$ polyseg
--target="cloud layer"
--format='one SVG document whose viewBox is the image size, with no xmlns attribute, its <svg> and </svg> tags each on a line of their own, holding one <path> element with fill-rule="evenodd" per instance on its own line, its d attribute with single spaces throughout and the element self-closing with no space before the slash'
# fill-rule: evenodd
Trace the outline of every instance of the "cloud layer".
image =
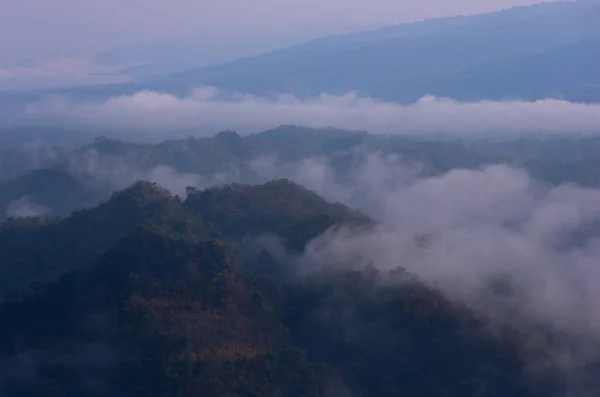
<svg viewBox="0 0 600 397">
<path fill-rule="evenodd" d="M 176 194 L 184 194 L 187 186 L 205 187 L 232 182 L 260 182 L 277 178 L 289 178 L 317 192 L 330 200 L 361 208 L 383 223 L 374 230 L 333 230 L 313 241 L 300 260 L 304 269 L 322 263 L 345 267 L 361 267 L 370 264 L 387 270 L 401 266 L 443 289 L 446 295 L 479 309 L 502 317 L 518 311 L 522 317 L 549 325 L 583 339 L 596 339 L 600 332 L 600 311 L 596 305 L 600 296 L 600 190 L 572 185 L 547 186 L 538 182 L 523 170 L 505 165 L 490 165 L 480 169 L 455 169 L 442 175 L 427 176 L 425 167 L 397 156 L 377 153 L 355 153 L 353 165 L 342 172 L 327 158 L 307 158 L 292 162 L 272 156 L 261 157 L 227 171 L 211 175 L 182 173 L 164 164 L 145 168 L 134 158 L 101 156 L 93 150 L 86 150 L 79 156 L 71 156 L 69 166 L 72 173 L 91 186 L 113 191 L 124 188 L 137 180 L 148 180 L 159 183 Z M 12 203 L 8 211 L 18 217 L 45 210 L 24 198 Z M 515 289 L 511 296 L 490 296 L 490 285 L 507 279 Z"/>
<path fill-rule="evenodd" d="M 334 269 L 362 269 L 370 265 L 385 271 L 402 267 L 433 287 L 438 288 L 450 299 L 467 305 L 495 323 L 508 323 L 523 328 L 544 326 L 564 345 L 554 352 L 565 369 L 575 372 L 591 358 L 596 359 L 600 353 L 600 310 L 597 304 L 600 298 L 600 190 L 568 185 L 550 187 L 540 184 L 523 170 L 505 165 L 492 165 L 472 170 L 455 169 L 445 174 L 432 177 L 423 176 L 415 166 L 408 166 L 397 158 L 370 153 L 343 181 L 336 177 L 336 172 L 322 159 L 313 159 L 292 163 L 270 159 L 255 160 L 254 169 L 266 178 L 286 176 L 310 187 L 331 200 L 365 208 L 381 222 L 381 227 L 362 229 L 334 228 L 312 241 L 300 257 L 293 256 L 285 259 L 294 263 L 302 274 Z M 268 249 L 273 249 L 273 241 L 268 240 Z"/>
<path fill-rule="evenodd" d="M 250 179 L 254 182 L 280 178 L 289 178 L 319 193 L 331 201 L 341 202 L 363 209 L 381 222 L 381 226 L 369 229 L 333 229 L 313 240 L 302 255 L 287 257 L 305 271 L 320 271 L 324 263 L 329 268 L 363 268 L 370 265 L 385 270 L 403 267 L 454 300 L 479 311 L 495 322 L 508 322 L 520 327 L 541 325 L 577 342 L 559 351 L 566 367 L 577 368 L 600 353 L 600 311 L 597 304 L 600 297 L 600 190 L 572 185 L 547 186 L 538 182 L 522 169 L 500 164 L 491 165 L 478 169 L 455 169 L 441 175 L 427 176 L 425 168 L 397 156 L 378 153 L 355 153 L 355 161 L 347 172 L 340 172 L 329 158 L 307 158 L 292 162 L 272 156 L 256 158 L 236 169 L 212 175 L 181 173 L 165 165 L 143 169 L 135 160 L 122 157 L 101 157 L 91 149 L 70 163 L 71 171 L 90 184 L 114 190 L 123 188 L 139 179 L 154 181 L 182 195 L 186 186 L 192 185 L 201 187 Z M 42 210 L 26 199 L 12 203 L 9 210 L 17 216 L 24 216 Z"/>
<path fill-rule="evenodd" d="M 36 203 L 28 196 L 24 196 L 16 200 L 11 201 L 8 205 L 6 211 L 6 216 L 9 217 L 19 218 L 24 217 L 34 217 L 46 215 L 50 212 L 51 209 L 44 206 Z"/>
<path fill-rule="evenodd" d="M 50 98 L 28 106 L 25 116 L 30 119 L 43 118 L 58 118 L 76 123 L 111 129 L 134 129 L 147 134 L 156 133 L 172 135 L 217 129 L 234 128 L 240 132 L 250 132 L 262 130 L 281 124 L 296 124 L 318 127 L 330 126 L 351 129 L 360 129 L 378 133 L 406 134 L 417 133 L 502 133 L 600 133 L 600 105 L 574 103 L 552 99 L 531 102 L 519 101 L 488 101 L 465 103 L 443 98 L 425 97 L 413 104 L 407 105 L 359 97 L 353 93 L 341 96 L 322 95 L 313 99 L 303 101 L 291 96 L 283 96 L 273 99 L 238 94 L 223 100 L 223 94 L 213 88 L 203 88 L 194 91 L 186 97 L 178 97 L 168 94 L 146 91 L 129 96 L 114 97 L 102 103 L 75 103 L 62 98 Z"/>
</svg>

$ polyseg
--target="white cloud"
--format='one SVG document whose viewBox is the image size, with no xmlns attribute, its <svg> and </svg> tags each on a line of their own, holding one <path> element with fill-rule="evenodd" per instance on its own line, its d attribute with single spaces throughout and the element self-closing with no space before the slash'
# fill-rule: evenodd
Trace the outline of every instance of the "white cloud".
<svg viewBox="0 0 600 397">
<path fill-rule="evenodd" d="M 170 166 L 162 164 L 145 168 L 140 162 L 140 159 L 134 155 L 126 156 L 100 155 L 95 149 L 87 149 L 79 153 L 67 155 L 66 160 L 71 173 L 90 189 L 102 192 L 113 192 L 124 189 L 138 181 L 148 181 L 156 183 L 173 193 L 184 197 L 188 186 L 203 188 L 232 181 L 237 177 L 235 171 L 219 173 L 207 176 L 191 173 L 180 172 Z"/>
<path fill-rule="evenodd" d="M 47 215 L 50 211 L 50 209 L 46 207 L 36 203 L 28 196 L 24 196 L 16 200 L 11 201 L 8 205 L 6 211 L 7 217 L 19 218 L 24 217 L 33 217 Z"/>
<path fill-rule="evenodd" d="M 488 101 L 465 103 L 443 98 L 425 97 L 416 103 L 407 105 L 359 97 L 352 93 L 341 96 L 324 95 L 305 101 L 286 95 L 271 99 L 240 94 L 229 100 L 222 99 L 214 87 L 194 90 L 189 96 L 181 97 L 161 93 L 145 91 L 129 96 L 114 97 L 102 103 L 74 103 L 62 98 L 50 98 L 27 107 L 27 117 L 62 117 L 79 123 L 109 128 L 125 128 L 142 130 L 146 132 L 175 134 L 179 131 L 196 131 L 203 128 L 212 131 L 216 129 L 234 128 L 242 133 L 261 130 L 282 124 L 296 124 L 317 127 L 330 126 L 352 129 L 361 129 L 377 133 L 540 133 L 600 133 L 600 104 L 583 104 L 551 99 L 532 102 L 518 101 Z"/>
<path fill-rule="evenodd" d="M 517 325 L 542 324 L 573 338 L 584 347 L 583 351 L 576 349 L 567 353 L 573 359 L 582 360 L 599 353 L 589 341 L 599 342 L 600 314 L 597 303 L 600 299 L 600 190 L 568 185 L 549 187 L 539 184 L 523 170 L 503 165 L 495 165 L 473 170 L 453 170 L 443 175 L 428 177 L 420 176 L 417 168 L 403 165 L 401 161 L 374 154 L 367 154 L 363 162 L 344 180 L 339 179 L 325 161 L 316 159 L 290 163 L 273 159 L 256 160 L 252 169 L 268 178 L 286 176 L 308 186 L 332 200 L 366 208 L 383 223 L 380 227 L 360 229 L 332 229 L 312 241 L 300 258 L 294 259 L 300 272 L 311 272 L 322 269 L 375 267 L 388 271 L 402 266 L 429 284 L 438 288 L 450 299 L 467 305 L 495 321 L 507 321 Z M 492 294 L 491 284 L 500 280 L 510 280 L 515 292 L 509 296 Z"/>
</svg>

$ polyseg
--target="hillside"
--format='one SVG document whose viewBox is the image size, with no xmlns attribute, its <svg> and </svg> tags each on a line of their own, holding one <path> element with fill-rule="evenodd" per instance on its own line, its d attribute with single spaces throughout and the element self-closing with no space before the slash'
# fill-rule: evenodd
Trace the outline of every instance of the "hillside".
<svg viewBox="0 0 600 397">
<path fill-rule="evenodd" d="M 71 237 L 70 246 L 50 254 L 40 248 L 52 242 L 53 233 L 37 234 L 38 242 L 26 245 L 36 258 L 46 257 L 56 264 L 60 256 L 100 244 L 96 234 L 104 227 L 89 219 L 119 219 L 134 209 L 154 216 L 151 222 L 122 231 L 96 251 L 90 263 L 77 259 L 78 271 L 67 271 L 56 281 L 34 284 L 34 294 L 0 303 L 0 389 L 5 397 L 137 396 L 152 397 L 212 395 L 227 396 L 316 396 L 358 395 L 370 397 L 441 395 L 453 397 L 480 396 L 562 396 L 561 378 L 547 379 L 551 372 L 529 376 L 525 335 L 510 327 L 491 334 L 484 320 L 401 271 L 382 272 L 369 269 L 352 271 L 332 268 L 302 279 L 279 272 L 249 273 L 247 261 L 235 242 L 243 234 L 256 237 L 286 230 L 306 231 L 284 237 L 299 247 L 307 237 L 322 232 L 334 221 L 358 219 L 348 210 L 330 203 L 288 181 L 277 181 L 261 186 L 234 186 L 193 193 L 184 203 L 185 218 L 176 216 L 182 205 L 160 188 L 145 183 L 115 196 L 108 204 L 77 216 L 88 218 L 85 222 L 75 222 L 76 215 L 55 226 Z M 3 231 L 2 243 L 10 233 L 14 241 L 52 226 L 25 220 Z M 26 260 L 13 250 L 2 253 L 2 280 L 6 280 L 7 263 L 14 259 L 24 266 Z M 315 216 L 331 216 L 329 222 L 310 223 L 312 230 L 301 224 Z M 536 357 L 552 369 L 552 357 L 538 349 Z M 271 260 L 275 266 L 294 266 L 277 260 L 265 252 L 262 261 Z M 267 219 L 257 225 L 257 215 Z M 210 235 L 219 230 L 218 241 Z M 125 202 L 135 207 L 124 209 Z M 196 221 L 197 229 L 188 229 Z"/>
<path fill-rule="evenodd" d="M 199 32 L 162 40 L 152 41 L 114 47 L 95 55 L 92 60 L 95 64 L 122 67 L 116 74 L 131 75 L 136 81 L 205 66 L 231 61 L 241 57 L 255 56 L 272 50 L 276 48 L 281 48 L 318 37 L 323 35 L 335 33 L 338 29 L 327 27 L 316 29 L 304 29 L 303 31 L 291 32 L 263 37 L 259 35 L 241 35 L 237 32 L 226 32 L 216 33 L 212 31 L 207 31 L 199 27 Z M 122 68 L 125 64 L 131 66 Z"/>
<path fill-rule="evenodd" d="M 270 97 L 284 93 L 302 98 L 313 97 L 322 93 L 343 94 L 353 91 L 361 95 L 409 104 L 426 95 L 436 94 L 463 100 L 496 99 L 513 99 L 534 100 L 548 96 L 575 101 L 597 102 L 600 90 L 597 85 L 597 57 L 592 55 L 600 36 L 600 6 L 595 0 L 540 3 L 477 15 L 440 18 L 357 32 L 325 36 L 302 42 L 301 37 L 243 45 L 247 41 L 252 42 L 252 38 L 229 39 L 216 49 L 210 37 L 193 35 L 163 41 L 116 48 L 97 56 L 96 61 L 104 64 L 143 63 L 116 73 L 131 74 L 135 78 L 129 83 L 61 88 L 0 94 L 1 113 L 9 121 L 26 105 L 51 95 L 65 96 L 74 101 L 105 101 L 111 97 L 129 95 L 145 90 L 152 90 L 184 96 L 190 94 L 190 89 L 205 86 L 215 86 L 225 93 L 240 92 Z M 18 125 L 14 128 L 10 124 L 4 129 L 18 138 L 29 131 Z M 542 61 L 552 72 L 540 76 L 535 72 Z M 319 36 L 313 32 L 303 39 Z M 523 85 L 522 81 L 530 79 L 532 83 Z"/>
<path fill-rule="evenodd" d="M 15 204 L 31 204 L 39 209 L 38 214 L 52 217 L 65 216 L 74 211 L 94 205 L 107 198 L 116 190 L 127 187 L 140 179 L 149 180 L 184 191 L 188 185 L 206 187 L 216 184 L 237 182 L 248 183 L 262 183 L 271 178 L 252 168 L 252 163 L 272 156 L 292 162 L 319 157 L 330 158 L 333 162 L 341 154 L 359 150 L 363 144 L 370 150 L 377 151 L 390 147 L 387 140 L 362 132 L 333 129 L 313 129 L 295 126 L 282 126 L 277 128 L 248 136 L 242 136 L 232 131 L 224 131 L 212 137 L 169 140 L 155 144 L 129 142 L 101 137 L 69 151 L 56 150 L 57 155 L 47 160 L 24 149 L 0 150 L 0 157 L 13 177 L 0 182 L 0 221 L 9 216 L 33 212 L 15 212 Z M 417 158 L 421 156 L 429 157 L 428 150 L 409 139 L 401 139 L 393 146 L 398 152 Z M 453 158 L 465 154 L 455 143 L 437 143 L 433 149 L 441 156 L 435 159 L 436 164 L 445 162 L 441 153 L 448 147 Z M 340 161 L 340 172 L 348 172 L 347 161 Z M 353 155 L 349 158 L 350 165 L 361 160 Z M 277 177 L 293 179 L 294 175 L 284 174 Z M 54 147 L 47 145 L 48 151 L 53 152 Z"/>
<path fill-rule="evenodd" d="M 258 291 L 238 273 L 235 261 L 228 249 L 214 240 L 192 245 L 151 230 L 138 230 L 101 257 L 90 272 L 83 274 L 70 274 L 37 295 L 21 303 L 8 303 L 0 307 L 0 318 L 14 325 L 1 330 L 2 355 L 5 360 L 8 352 L 16 361 L 13 373 L 2 374 L 3 396 L 103 396 L 116 395 L 139 396 L 246 395 L 304 395 L 318 385 L 318 378 L 306 364 L 300 352 L 285 344 L 285 334 L 267 306 L 258 299 Z M 30 381 L 21 377 L 26 369 L 19 365 L 18 356 L 32 353 L 32 370 L 40 374 Z M 33 328 L 30 321 L 34 317 L 40 326 Z M 86 356 L 86 350 L 103 355 Z M 35 359 L 45 354 L 47 359 Z"/>
<path fill-rule="evenodd" d="M 386 155 L 397 156 L 405 164 L 418 164 L 425 173 L 438 175 L 456 168 L 475 169 L 484 165 L 504 163 L 523 168 L 540 181 L 551 184 L 572 183 L 593 187 L 600 186 L 600 177 L 597 153 L 600 148 L 600 138 L 593 136 L 540 136 L 504 138 L 434 138 L 426 136 L 389 136 L 334 129 L 314 129 L 297 126 L 282 126 L 260 133 L 244 136 L 231 131 L 224 131 L 212 137 L 175 139 L 154 144 L 129 142 L 102 137 L 69 151 L 56 151 L 59 155 L 47 157 L 32 154 L 27 149 L 0 151 L 0 160 L 13 177 L 0 182 L 0 221 L 9 216 L 38 215 L 65 217 L 74 211 L 90 207 L 108 199 L 114 192 L 132 185 L 139 179 L 149 180 L 168 187 L 181 196 L 187 186 L 203 188 L 225 183 L 263 183 L 272 178 L 287 178 L 303 184 L 315 181 L 310 187 L 326 195 L 327 186 L 317 181 L 325 175 L 333 183 L 341 184 L 351 179 L 372 161 L 379 162 L 386 171 L 395 166 L 385 163 Z M 327 170 L 327 174 L 311 174 L 306 172 L 307 162 Z M 344 203 L 361 208 L 365 202 L 351 201 Z M 54 153 L 51 145 L 44 150 Z"/>
<path fill-rule="evenodd" d="M 557 2 L 515 8 L 488 14 L 466 17 L 446 18 L 402 25 L 369 32 L 323 38 L 262 55 L 173 75 L 149 84 L 145 88 L 182 92 L 185 87 L 208 85 L 230 90 L 265 95 L 280 93 L 292 93 L 301 97 L 318 95 L 323 92 L 338 94 L 355 91 L 360 94 L 398 101 L 413 101 L 427 94 L 440 94 L 459 99 L 502 99 L 506 96 L 524 99 L 536 99 L 546 95 L 593 100 L 597 94 L 596 57 L 589 55 L 596 45 L 594 41 L 600 39 L 600 30 L 596 22 L 600 17 L 600 8 L 597 4 L 577 2 Z M 536 64 L 549 61 L 550 70 L 559 71 L 564 66 L 568 68 L 563 72 L 539 77 L 535 72 Z M 521 86 L 524 78 L 536 79 L 533 87 Z M 573 49 L 569 47 L 579 43 L 588 49 Z M 577 71 L 578 85 L 570 80 Z M 499 92 L 498 80 L 506 92 Z"/>
<path fill-rule="evenodd" d="M 56 278 L 66 271 L 85 268 L 95 261 L 99 256 L 133 231 L 139 224 L 152 224 L 188 239 L 225 238 L 241 240 L 247 237 L 259 237 L 264 234 L 280 235 L 294 248 L 302 249 L 305 243 L 334 224 L 369 222 L 367 218 L 343 206 L 328 203 L 317 195 L 289 181 L 281 180 L 258 186 L 236 185 L 191 192 L 185 201 L 171 195 L 168 191 L 148 182 L 139 182 L 128 189 L 114 194 L 110 200 L 96 207 L 76 212 L 63 220 L 51 221 L 40 218 L 17 218 L 0 225 L 0 295 L 26 292 L 31 282 L 46 282 Z"/>
<path fill-rule="evenodd" d="M 400 92 L 417 97 L 426 92 L 433 95 L 467 101 L 490 100 L 506 100 L 519 99 L 523 97 L 534 100 L 549 98 L 565 99 L 581 102 L 600 102 L 600 40 L 592 40 L 569 45 L 551 51 L 530 55 L 517 56 L 486 64 L 457 73 L 423 77 L 398 85 L 392 84 L 380 87 L 374 91 L 377 97 L 392 99 Z M 504 76 L 511 81 L 509 85 L 498 76 Z"/>
</svg>

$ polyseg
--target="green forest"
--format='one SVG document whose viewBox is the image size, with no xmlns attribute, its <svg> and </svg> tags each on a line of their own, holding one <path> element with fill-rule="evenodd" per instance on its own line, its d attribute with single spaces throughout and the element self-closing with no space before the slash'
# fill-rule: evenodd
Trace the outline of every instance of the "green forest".
<svg viewBox="0 0 600 397">
<path fill-rule="evenodd" d="M 283 261 L 255 237 L 278 235 L 281 249 L 290 259 L 299 255 L 309 241 L 332 227 L 371 228 L 375 223 L 365 215 L 340 204 L 329 203 L 320 196 L 288 180 L 275 180 L 262 185 L 226 185 L 203 190 L 190 188 L 185 200 L 152 183 L 141 181 L 94 208 L 79 211 L 64 219 L 30 218 L 10 219 L 0 227 L 1 290 L 5 297 L 0 307 L 0 362 L 2 395 L 7 397 L 120 396 L 144 397 L 231 396 L 462 396 L 561 396 L 568 385 L 551 353 L 552 335 L 539 330 L 525 332 L 506 325 L 493 329 L 468 308 L 447 300 L 435 287 L 424 284 L 403 269 L 401 257 L 394 270 L 321 268 L 302 273 L 293 260 Z"/>
</svg>

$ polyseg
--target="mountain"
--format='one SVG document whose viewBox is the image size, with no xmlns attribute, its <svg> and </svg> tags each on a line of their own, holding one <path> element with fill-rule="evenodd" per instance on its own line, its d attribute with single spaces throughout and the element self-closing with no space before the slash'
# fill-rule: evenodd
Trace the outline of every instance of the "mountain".
<svg viewBox="0 0 600 397">
<path fill-rule="evenodd" d="M 363 145 L 372 152 L 388 148 L 387 140 L 364 132 L 348 131 L 330 128 L 314 129 L 295 126 L 282 126 L 277 128 L 248 136 L 241 136 L 232 131 L 223 131 L 211 137 L 200 138 L 174 139 L 154 144 L 129 142 L 103 137 L 69 150 L 48 146 L 33 152 L 27 148 L 12 148 L 0 152 L 0 171 L 6 170 L 6 180 L 0 182 L 0 220 L 12 215 L 19 216 L 13 207 L 18 203 L 33 204 L 38 207 L 40 215 L 55 216 L 67 216 L 70 212 L 94 205 L 107 198 L 116 190 L 123 189 L 141 179 L 150 180 L 183 192 L 187 186 L 205 186 L 227 182 L 261 183 L 267 181 L 260 171 L 253 168 L 252 163 L 271 157 L 288 161 L 299 161 L 322 156 L 335 162 L 338 156 L 349 156 L 350 164 L 340 163 L 342 173 L 355 162 L 360 161 L 360 156 L 343 153 L 360 150 Z M 435 165 L 442 165 L 446 158 L 455 158 L 464 154 L 466 160 L 469 155 L 454 143 L 437 143 Z M 400 139 L 393 147 L 399 152 L 414 158 L 421 156 L 429 157 L 427 149 L 421 148 L 410 139 Z M 448 148 L 447 154 L 443 154 L 444 148 Z"/>
<path fill-rule="evenodd" d="M 96 207 L 78 211 L 66 218 L 52 221 L 37 217 L 28 217 L 12 219 L 0 225 L 0 255 L 3 259 L 0 269 L 0 295 L 16 293 L 26 290 L 31 282 L 52 280 L 66 271 L 83 268 L 92 263 L 100 255 L 130 233 L 140 224 L 152 224 L 169 230 L 178 235 L 197 238 L 233 238 L 240 241 L 249 236 L 271 234 L 289 239 L 292 248 L 301 249 L 304 244 L 329 226 L 340 223 L 369 223 L 366 217 L 341 205 L 329 203 L 315 194 L 289 181 L 281 180 L 258 186 L 234 185 L 203 190 L 191 190 L 185 202 L 156 185 L 148 182 L 138 182 L 128 189 L 115 193 L 112 198 Z"/>
<path fill-rule="evenodd" d="M 504 163 L 523 168 L 538 180 L 554 185 L 572 183 L 594 187 L 600 186 L 600 177 L 597 153 L 600 148 L 600 138 L 593 136 L 544 136 L 489 138 L 373 135 L 363 131 L 349 131 L 331 128 L 315 129 L 298 126 L 282 126 L 244 137 L 232 131 L 223 131 L 211 137 L 175 139 L 157 143 L 137 143 L 102 137 L 68 150 L 46 146 L 32 152 L 29 148 L 0 150 L 0 170 L 7 173 L 6 180 L 0 181 L 0 221 L 10 216 L 42 215 L 49 217 L 64 217 L 75 211 L 90 207 L 108 199 L 114 192 L 130 186 L 138 180 L 148 180 L 166 186 L 181 196 L 188 186 L 203 188 L 225 183 L 263 183 L 272 178 L 287 178 L 305 184 L 313 183 L 310 187 L 328 195 L 327 184 L 336 183 L 342 185 L 373 160 L 384 163 L 387 155 L 396 156 L 408 164 L 417 164 L 425 174 L 438 175 L 456 168 L 476 169 L 484 165 Z M 302 172 L 304 162 L 314 163 L 331 171 L 332 175 L 322 175 L 317 168 L 315 176 Z M 351 201 L 346 203 L 370 211 L 369 202 Z M 324 176 L 330 179 L 325 186 L 318 180 Z"/>
<path fill-rule="evenodd" d="M 392 84 L 376 89 L 374 95 L 378 97 L 392 99 L 400 92 L 418 98 L 424 91 L 434 95 L 467 101 L 520 99 L 524 97 L 531 99 L 555 98 L 581 102 L 600 102 L 600 40 L 592 40 L 569 45 L 550 51 L 532 55 L 523 55 L 488 63 L 471 69 L 448 75 L 442 75 L 417 78 L 409 82 L 396 85 Z M 506 79 L 510 79 L 510 84 L 506 84 Z"/>
<path fill-rule="evenodd" d="M 440 395 L 449 396 L 533 397 L 563 395 L 565 385 L 552 369 L 555 361 L 542 342 L 508 326 L 491 333 L 488 323 L 467 308 L 454 303 L 399 268 L 394 271 L 327 269 L 300 278 L 292 272 L 277 272 L 277 268 L 293 270 L 294 262 L 280 262 L 266 251 L 252 260 L 260 262 L 271 261 L 274 267 L 257 274 L 238 243 L 240 236 L 257 237 L 279 232 L 292 246 L 303 247 L 306 239 L 324 232 L 335 222 L 364 221 L 347 208 L 329 203 L 315 194 L 288 181 L 274 181 L 261 186 L 229 186 L 191 193 L 184 203 L 157 186 L 144 182 L 116 195 L 110 202 L 52 225 L 31 219 L 3 227 L 0 245 L 8 239 L 28 247 L 26 251 L 3 250 L 1 267 L 3 282 L 15 272 L 29 271 L 29 279 L 36 279 L 36 270 L 28 266 L 26 254 L 35 262 L 45 257 L 47 267 L 55 267 L 66 257 L 89 252 L 73 261 L 74 269 L 62 268 L 62 277 L 34 284 L 32 293 L 0 302 L 0 390 L 5 397 L 138 396 L 148 397 L 213 395 L 226 396 L 324 396 L 357 395 L 371 397 Z M 530 345 L 536 340 L 536 356 L 545 366 L 544 373 L 528 374 Z M 56 245 L 58 229 L 66 237 L 62 246 L 49 253 L 42 248 Z M 133 213 L 151 221 L 133 227 Z M 331 217 L 327 222 L 312 222 L 313 217 Z M 119 227 L 105 228 L 110 219 Z"/>
<path fill-rule="evenodd" d="M 301 98 L 309 98 L 323 93 L 344 94 L 353 91 L 361 95 L 405 103 L 411 103 L 426 95 L 448 96 L 459 100 L 508 99 L 534 100 L 548 97 L 585 102 L 597 102 L 600 90 L 597 83 L 597 43 L 600 38 L 600 4 L 594 0 L 578 0 L 541 3 L 477 15 L 440 18 L 364 31 L 321 37 L 297 44 L 301 38 L 251 44 L 254 38 L 210 37 L 203 34 L 116 48 L 96 56 L 95 62 L 110 65 L 133 64 L 116 73 L 134 75 L 134 81 L 128 83 L 79 87 L 65 87 L 27 92 L 0 94 L 0 107 L 8 121 L 14 116 L 15 110 L 49 95 L 64 95 L 75 101 L 105 101 L 109 98 L 149 90 L 187 96 L 192 88 L 214 85 L 226 95 L 239 92 L 271 97 L 280 94 L 292 94 Z M 21 136 L 24 129 L 8 125 L 12 136 Z M 550 72 L 537 73 L 541 64 Z"/>
<path fill-rule="evenodd" d="M 458 99 L 502 99 L 509 98 L 536 99 L 548 96 L 594 101 L 599 91 L 597 84 L 597 42 L 600 38 L 600 29 L 596 22 L 600 17 L 600 6 L 592 2 L 555 2 L 515 8 L 492 13 L 465 17 L 445 18 L 395 26 L 369 32 L 328 37 L 249 58 L 172 75 L 148 84 L 145 88 L 181 92 L 187 87 L 209 85 L 228 90 L 264 95 L 291 93 L 302 97 L 318 95 L 323 92 L 339 94 L 355 91 L 360 94 L 397 101 L 410 102 L 428 94 L 446 95 Z M 537 69 L 542 63 L 547 71 L 540 76 Z M 535 81 L 523 86 L 523 81 L 530 78 Z"/>
<path fill-rule="evenodd" d="M 315 27 L 311 29 L 306 29 L 284 33 L 259 36 L 254 34 L 245 34 L 229 29 L 225 32 L 206 31 L 172 38 L 114 47 L 96 55 L 92 60 L 96 64 L 123 68 L 115 74 L 131 75 L 136 80 L 141 80 L 200 67 L 231 61 L 243 57 L 253 56 L 321 36 L 334 33 L 337 29 L 330 27 Z"/>
<path fill-rule="evenodd" d="M 0 291 L 2 295 L 26 290 L 32 281 L 47 281 L 57 277 L 66 271 L 85 266 L 92 262 L 103 252 L 111 247 L 122 238 L 132 231 L 137 224 L 152 220 L 164 213 L 171 212 L 170 219 L 175 222 L 178 213 L 169 194 L 147 183 L 139 183 L 125 191 L 115 194 L 113 198 L 97 207 L 79 211 L 62 220 L 49 220 L 43 217 L 30 217 L 10 219 L 0 226 L 0 251 L 3 257 L 1 271 L 3 275 L 0 285 Z"/>
<path fill-rule="evenodd" d="M 2 353 L 12 350 L 16 359 L 14 371 L 2 377 L 3 396 L 106 396 L 115 395 L 138 396 L 245 395 L 304 395 L 319 385 L 318 374 L 306 363 L 302 353 L 286 344 L 284 331 L 255 287 L 242 277 L 231 251 L 215 240 L 191 245 L 150 230 L 139 230 L 123 240 L 98 260 L 93 269 L 83 275 L 70 274 L 23 303 L 7 303 L 0 309 L 2 318 L 15 325 L 2 331 Z M 35 378 L 24 379 L 26 369 L 18 357 L 22 354 L 31 354 Z M 42 324 L 39 328 L 32 328 L 27 319 L 34 317 Z"/>
</svg>

